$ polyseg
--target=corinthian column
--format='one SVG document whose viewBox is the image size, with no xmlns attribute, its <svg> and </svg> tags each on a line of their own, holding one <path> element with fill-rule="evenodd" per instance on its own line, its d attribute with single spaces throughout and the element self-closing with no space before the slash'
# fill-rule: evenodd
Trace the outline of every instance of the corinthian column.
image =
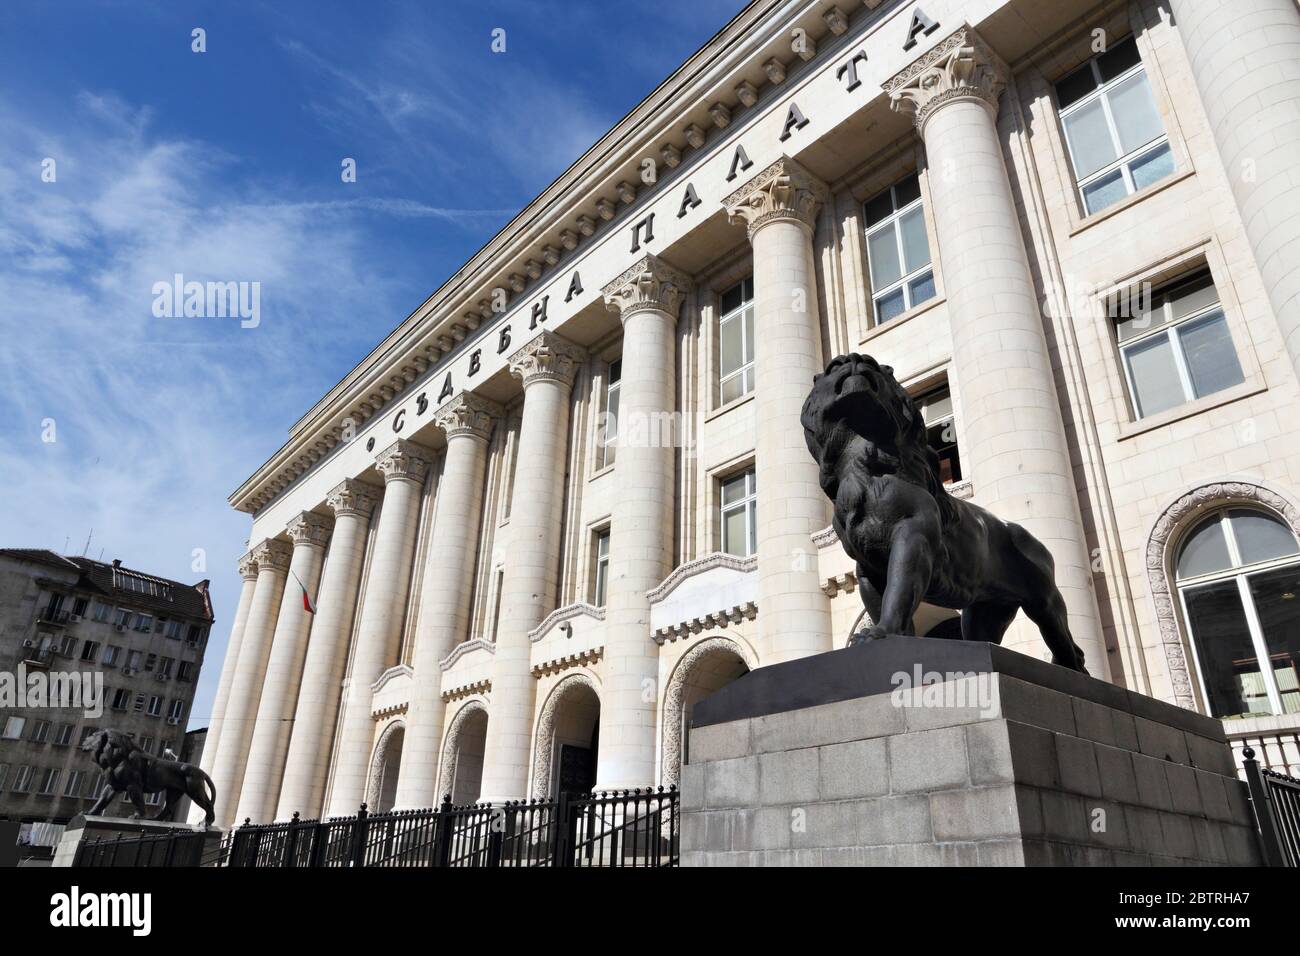
<svg viewBox="0 0 1300 956">
<path fill-rule="evenodd" d="M 601 789 L 629 789 L 653 783 L 655 759 L 655 713 L 658 649 L 651 638 L 648 593 L 671 571 L 673 540 L 676 388 L 675 329 L 679 306 L 691 283 L 685 275 L 653 256 L 646 256 L 603 290 L 607 308 L 620 314 L 624 333 L 615 473 L 620 492 L 611 525 L 605 629 L 604 674 L 596 786 Z"/>
<path fill-rule="evenodd" d="M 256 563 L 250 551 L 237 562 L 242 584 L 236 611 L 208 726 L 208 731 L 200 763 L 201 769 L 211 777 L 213 773 L 215 759 L 224 722 L 224 717 L 237 665 L 239 652 L 254 593 L 258 571 Z M 203 822 L 205 813 L 196 803 L 191 809 L 190 822 Z"/>
<path fill-rule="evenodd" d="M 288 819 L 297 811 L 304 820 L 320 816 L 340 700 L 370 517 L 378 498 L 378 489 L 349 478 L 327 493 L 326 504 L 334 513 L 335 523 L 319 591 L 293 721 L 276 819 Z"/>
<path fill-rule="evenodd" d="M 783 156 L 723 201 L 731 222 L 745 222 L 752 247 L 755 294 L 755 396 L 758 426 L 756 450 L 757 548 L 759 582 L 758 621 L 765 665 L 827 651 L 832 647 L 829 599 L 821 589 L 812 534 L 827 526 L 830 509 L 818 482 L 819 465 L 809 456 L 799 424 L 801 411 L 815 375 L 824 368 L 814 274 L 812 240 L 815 213 L 828 196 L 827 187 L 796 162 Z"/>
<path fill-rule="evenodd" d="M 1191 62 L 1192 72 L 1256 261 L 1293 367 L 1300 376 L 1300 228 L 1300 85 L 1300 13 L 1294 0 L 1240 0 L 1230 3 L 1171 0 L 1176 24 Z"/>
<path fill-rule="evenodd" d="M 999 517 L 1022 525 L 1051 549 L 1074 640 L 1085 652 L 1091 674 L 1105 678 L 1109 671 L 1090 575 L 1088 550 L 1045 332 L 996 127 L 997 102 L 1005 87 L 1006 67 L 969 26 L 963 26 L 886 84 L 894 109 L 912 113 L 926 148 L 929 179 L 947 292 L 954 372 L 959 385 L 964 426 L 963 467 L 973 480 L 978 501 Z M 1035 628 L 1022 618 L 1008 634 L 1006 645 L 1041 658 L 1046 652 Z"/>
<path fill-rule="evenodd" d="M 217 793 L 215 825 L 225 829 L 233 823 L 245 772 L 247 756 L 263 686 L 268 658 L 291 555 L 290 545 L 278 540 L 268 539 L 254 548 L 252 553 L 258 572 L 223 721 L 223 726 L 211 775 Z"/>
<path fill-rule="evenodd" d="M 331 518 L 303 511 L 288 523 L 286 532 L 293 544 L 289 578 L 283 591 L 236 816 L 237 821 L 251 819 L 253 823 L 269 822 L 274 813 L 281 783 L 308 636 L 312 621 L 305 608 L 299 581 L 312 595 L 317 592 L 325 548 L 333 522 Z"/>
<path fill-rule="evenodd" d="M 443 472 L 438 485 L 434 519 L 425 564 L 414 655 L 414 683 L 407 716 L 395 804 L 399 808 L 431 807 L 438 804 L 437 775 L 445 706 L 441 693 L 441 662 L 456 644 L 468 638 L 470 596 L 477 555 L 477 541 L 483 497 L 487 446 L 495 422 L 504 416 L 499 405 L 463 391 L 438 409 L 433 420 L 446 433 L 447 443 Z"/>
<path fill-rule="evenodd" d="M 385 491 L 355 641 L 334 770 L 329 815 L 354 814 L 364 797 L 375 727 L 371 715 L 372 685 L 386 669 L 396 664 L 411 572 L 423 481 L 430 461 L 426 449 L 401 439 L 382 452 L 375 463 L 385 480 Z"/>
<path fill-rule="evenodd" d="M 502 587 L 494 657 L 481 800 L 495 802 L 526 797 L 535 681 L 530 672 L 528 633 L 554 608 L 557 588 L 571 385 L 585 351 L 554 334 L 545 331 L 510 357 L 510 372 L 522 381 L 525 394 L 510 515 L 509 551 Z"/>
</svg>

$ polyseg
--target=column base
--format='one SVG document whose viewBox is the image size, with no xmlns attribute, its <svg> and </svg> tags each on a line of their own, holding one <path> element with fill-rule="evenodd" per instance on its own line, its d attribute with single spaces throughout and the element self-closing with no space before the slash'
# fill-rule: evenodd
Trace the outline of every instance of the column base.
<svg viewBox="0 0 1300 956">
<path fill-rule="evenodd" d="M 993 645 L 924 638 L 894 637 L 754 671 L 697 704 L 692 714 L 688 764 L 682 768 L 682 865 L 709 865 L 1260 865 L 1252 812 L 1219 721 Z"/>
</svg>

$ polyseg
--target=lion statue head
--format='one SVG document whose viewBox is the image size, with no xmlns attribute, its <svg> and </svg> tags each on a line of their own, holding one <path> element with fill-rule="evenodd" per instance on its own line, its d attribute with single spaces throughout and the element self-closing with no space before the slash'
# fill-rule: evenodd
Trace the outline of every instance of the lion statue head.
<svg viewBox="0 0 1300 956">
<path fill-rule="evenodd" d="M 128 734 L 112 729 L 102 729 L 88 735 L 81 745 L 81 749 L 91 753 L 93 761 L 102 767 L 111 767 L 120 764 L 134 751 L 141 749 Z"/>
<path fill-rule="evenodd" d="M 841 480 L 847 475 L 862 474 L 872 477 L 894 476 L 923 488 L 936 498 L 944 524 L 958 519 L 957 509 L 941 483 L 938 457 L 927 442 L 924 423 L 909 394 L 899 385 L 890 366 L 880 364 L 871 356 L 854 353 L 833 358 L 823 373 L 814 377 L 813 386 L 800 415 L 808 450 L 820 464 L 819 481 L 824 492 L 834 501 Z"/>
</svg>

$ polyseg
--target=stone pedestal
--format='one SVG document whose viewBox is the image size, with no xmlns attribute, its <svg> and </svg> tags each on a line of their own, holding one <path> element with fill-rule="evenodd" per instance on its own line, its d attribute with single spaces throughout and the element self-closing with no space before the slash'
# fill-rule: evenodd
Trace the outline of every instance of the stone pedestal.
<svg viewBox="0 0 1300 956">
<path fill-rule="evenodd" d="M 162 836 L 179 831 L 205 833 L 204 858 L 215 857 L 224 834 L 223 830 L 214 827 L 205 829 L 202 825 L 111 817 L 78 815 L 71 820 L 65 829 L 55 850 L 52 865 L 56 867 L 73 867 L 78 848 L 85 842 L 119 838 L 128 839 L 141 836 Z"/>
<path fill-rule="evenodd" d="M 697 704 L 692 714 L 687 762 L 682 771 L 682 865 L 1259 865 L 1260 859 L 1252 812 L 1219 721 L 993 645 L 923 638 L 892 638 L 756 670 Z"/>
</svg>

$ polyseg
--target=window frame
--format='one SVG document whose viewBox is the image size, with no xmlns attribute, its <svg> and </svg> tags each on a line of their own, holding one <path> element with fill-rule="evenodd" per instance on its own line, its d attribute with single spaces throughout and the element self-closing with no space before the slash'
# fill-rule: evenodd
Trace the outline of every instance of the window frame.
<svg viewBox="0 0 1300 956">
<path fill-rule="evenodd" d="M 1108 81 L 1102 79 L 1099 61 L 1109 50 L 1097 54 L 1053 83 L 1052 88 L 1058 122 L 1078 200 L 1085 217 L 1097 215 L 1164 179 L 1177 174 L 1178 168 L 1164 115 L 1160 111 L 1154 87 L 1135 35 L 1130 35 L 1119 42 L 1133 42 L 1139 61 Z M 1111 91 L 1140 73 L 1144 75 L 1162 131 L 1160 135 L 1126 153 L 1121 153 L 1122 146 L 1109 97 Z M 1104 120 L 1117 158 L 1080 179 L 1071 136 L 1066 122 L 1067 116 L 1080 111 L 1094 101 L 1100 101 Z M 1175 166 L 1169 174 L 1140 188 L 1135 185 L 1130 167 L 1140 159 L 1164 146 Z M 1119 168 L 1126 191 L 1124 197 L 1095 210 L 1089 208 L 1085 189 L 1114 173 Z M 1085 68 L 1090 69 L 1097 87 L 1065 107 L 1059 106 L 1059 83 Z"/>
<path fill-rule="evenodd" d="M 621 395 L 621 370 L 622 360 L 621 356 L 609 360 L 606 366 L 603 393 L 601 399 L 602 424 L 598 424 L 599 440 L 597 446 L 598 461 L 596 470 L 601 471 L 614 465 L 617 457 L 618 425 L 618 402 Z M 612 439 L 609 433 L 609 424 L 612 418 L 614 427 Z M 615 411 L 610 411 L 612 405 Z"/>
<path fill-rule="evenodd" d="M 606 607 L 610 553 L 611 530 L 608 526 L 594 531 L 593 536 L 592 558 L 593 564 L 593 578 L 591 595 L 593 607 L 601 608 Z"/>
<path fill-rule="evenodd" d="M 718 479 L 719 551 L 743 559 L 757 555 L 757 500 L 756 467 L 752 464 Z M 747 548 L 744 553 L 737 553 L 728 549 L 727 518 L 728 514 L 743 509 L 745 516 L 745 536 Z M 737 501 L 727 505 L 725 499 L 725 486 L 742 479 L 745 483 L 744 495 Z"/>
<path fill-rule="evenodd" d="M 1185 529 L 1173 554 L 1172 576 L 1206 712 L 1217 719 L 1226 720 L 1241 718 L 1286 716 L 1263 629 L 1249 584 L 1250 578 L 1288 567 L 1300 567 L 1300 540 L 1285 519 L 1269 510 L 1233 502 L 1224 504 L 1203 515 Z M 1271 711 L 1268 715 L 1259 713 L 1221 717 L 1213 714 L 1196 634 L 1192 626 L 1186 599 L 1187 591 L 1233 580 L 1237 587 L 1252 646 Z M 1297 550 L 1291 554 L 1247 564 L 1243 562 L 1230 515 L 1230 511 L 1247 511 L 1263 515 L 1281 523 L 1297 541 Z M 1219 521 L 1231 563 L 1225 568 L 1185 578 L 1178 577 L 1177 560 L 1193 532 L 1205 526 L 1212 520 Z"/>
<path fill-rule="evenodd" d="M 896 320 L 918 306 L 937 298 L 939 293 L 935 271 L 935 257 L 925 213 L 925 194 L 921 187 L 919 171 L 912 171 L 861 202 L 863 252 L 867 261 L 867 281 L 873 327 L 880 327 Z M 875 285 L 875 278 L 871 258 L 871 237 L 887 228 L 892 228 L 901 273 L 899 278 L 878 289 Z M 907 263 L 900 222 L 915 209 L 919 211 L 927 248 L 927 262 L 911 272 L 905 271 Z M 880 317 L 879 300 L 898 291 L 902 289 L 904 309 L 896 315 L 886 319 Z M 874 222 L 868 222 L 867 206 L 887 193 L 890 197 L 892 213 Z M 897 187 L 911 177 L 917 180 L 917 197 L 903 206 L 898 205 Z M 928 297 L 919 301 L 913 301 L 912 285 L 928 271 L 934 292 Z"/>
<path fill-rule="evenodd" d="M 753 394 L 756 388 L 756 371 L 755 356 L 750 353 L 750 341 L 756 339 L 756 299 L 753 274 L 749 274 L 728 285 L 717 295 L 718 310 L 717 331 L 718 353 L 717 400 L 719 409 L 736 403 Z M 726 323 L 740 321 L 741 364 L 729 372 L 723 371 L 723 328 Z M 722 304 L 726 297 L 739 287 L 741 303 L 729 311 L 723 312 Z M 730 399 L 724 396 L 724 385 L 739 377 L 741 382 L 741 391 Z"/>
</svg>

